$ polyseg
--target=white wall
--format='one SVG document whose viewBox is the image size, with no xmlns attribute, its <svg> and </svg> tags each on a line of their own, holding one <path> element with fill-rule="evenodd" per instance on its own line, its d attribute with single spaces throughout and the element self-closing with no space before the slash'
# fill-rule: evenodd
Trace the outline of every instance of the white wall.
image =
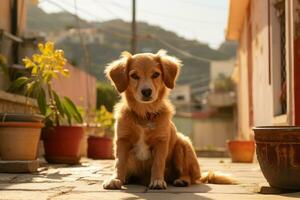
<svg viewBox="0 0 300 200">
<path fill-rule="evenodd" d="M 178 103 L 190 103 L 191 101 L 191 89 L 190 85 L 186 85 L 188 84 L 183 85 L 177 84 L 173 90 L 172 90 L 170 94 L 170 98 L 173 102 Z M 182 97 L 183 98 L 182 100 L 178 99 L 178 97 Z"/>
<path fill-rule="evenodd" d="M 228 60 L 212 61 L 210 64 L 210 78 L 211 80 L 215 80 L 218 76 L 219 74 L 223 74 L 229 77 L 230 77 L 233 71 L 235 64 L 236 60 L 234 59 L 230 59 Z"/>
<path fill-rule="evenodd" d="M 254 124 L 255 126 L 262 125 L 272 125 L 273 113 L 273 100 L 272 85 L 269 84 L 269 53 L 268 44 L 269 40 L 268 35 L 268 1 L 254 1 L 251 5 L 252 37 L 253 35 L 252 41 L 253 59 L 252 57 L 253 67 L 253 102 Z"/>
</svg>

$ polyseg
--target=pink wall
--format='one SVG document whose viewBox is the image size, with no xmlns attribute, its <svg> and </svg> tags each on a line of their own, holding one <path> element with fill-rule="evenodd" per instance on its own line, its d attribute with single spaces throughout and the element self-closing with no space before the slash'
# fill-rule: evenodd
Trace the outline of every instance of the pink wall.
<svg viewBox="0 0 300 200">
<path fill-rule="evenodd" d="M 53 88 L 57 91 L 58 95 L 62 96 L 66 96 L 73 100 L 73 101 L 76 105 L 81 106 L 85 108 L 85 111 L 87 108 L 94 109 L 96 106 L 96 78 L 81 70 L 72 66 L 71 64 L 68 64 L 64 67 L 69 70 L 71 76 L 67 77 L 61 77 L 58 81 L 56 78 L 53 82 Z"/>
</svg>

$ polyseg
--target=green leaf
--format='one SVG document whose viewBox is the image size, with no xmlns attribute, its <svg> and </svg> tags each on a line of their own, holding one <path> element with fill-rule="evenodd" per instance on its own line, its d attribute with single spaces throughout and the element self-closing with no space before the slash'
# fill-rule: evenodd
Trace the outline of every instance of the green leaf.
<svg viewBox="0 0 300 200">
<path fill-rule="evenodd" d="M 54 100 L 57 108 L 59 112 L 59 115 L 63 117 L 64 117 L 65 114 L 63 106 L 60 98 L 54 90 L 53 92 Z"/>
<path fill-rule="evenodd" d="M 21 88 L 22 87 L 30 81 L 30 79 L 26 77 L 20 77 L 14 81 L 11 85 L 9 89 L 9 91 L 14 91 Z"/>
<path fill-rule="evenodd" d="M 47 106 L 46 97 L 45 92 L 43 88 L 41 88 L 39 93 L 37 97 L 37 100 L 40 111 L 42 115 L 46 116 Z"/>
<path fill-rule="evenodd" d="M 72 100 L 67 97 L 64 97 L 65 103 L 65 104 L 69 110 L 72 117 L 74 117 L 74 118 L 78 123 L 82 123 L 83 121 L 82 117 L 78 109 L 72 101 Z"/>
<path fill-rule="evenodd" d="M 68 124 L 71 125 L 72 123 L 72 110 L 68 104 L 65 100 L 66 99 L 63 99 L 62 98 L 61 103 L 64 109 L 64 112 L 67 118 Z"/>
<path fill-rule="evenodd" d="M 36 81 L 33 81 L 29 83 L 26 85 L 26 93 L 29 97 L 30 96 L 35 88 L 39 86 L 38 85 Z"/>
</svg>

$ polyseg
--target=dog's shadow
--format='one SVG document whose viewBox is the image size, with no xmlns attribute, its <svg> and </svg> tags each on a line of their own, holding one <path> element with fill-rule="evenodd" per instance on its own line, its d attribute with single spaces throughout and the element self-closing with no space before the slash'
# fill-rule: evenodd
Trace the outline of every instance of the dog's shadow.
<svg viewBox="0 0 300 200">
<path fill-rule="evenodd" d="M 145 199 L 150 200 L 165 199 L 170 199 L 174 200 L 178 199 L 193 200 L 210 200 L 212 199 L 200 194 L 209 192 L 211 189 L 211 187 L 205 184 L 200 184 L 202 185 L 194 185 L 187 187 L 176 187 L 170 186 L 165 190 L 150 190 L 146 188 L 145 191 L 138 192 L 134 190 L 135 185 L 127 185 L 126 187 L 127 189 L 122 191 L 129 194 L 134 196 L 132 196 L 121 198 L 123 200 L 130 200 Z"/>
</svg>

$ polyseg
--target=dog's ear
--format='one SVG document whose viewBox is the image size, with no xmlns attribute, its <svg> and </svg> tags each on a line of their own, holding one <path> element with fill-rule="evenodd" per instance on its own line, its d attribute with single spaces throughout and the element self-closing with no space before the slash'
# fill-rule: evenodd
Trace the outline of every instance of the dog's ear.
<svg viewBox="0 0 300 200">
<path fill-rule="evenodd" d="M 164 50 L 159 50 L 156 55 L 162 68 L 163 76 L 163 80 L 165 84 L 169 89 L 173 89 L 175 85 L 175 82 L 179 74 L 180 69 L 181 65 L 181 61 L 178 59 L 174 57 L 170 56 L 168 56 L 166 51 Z"/>
<path fill-rule="evenodd" d="M 125 51 L 126 52 L 122 52 L 121 57 L 117 60 L 109 64 L 108 65 L 105 70 L 105 73 L 107 77 L 111 80 L 118 91 L 120 93 L 124 92 L 127 89 L 128 85 L 128 72 L 127 67 L 130 61 L 132 56 L 129 52 Z"/>
</svg>

